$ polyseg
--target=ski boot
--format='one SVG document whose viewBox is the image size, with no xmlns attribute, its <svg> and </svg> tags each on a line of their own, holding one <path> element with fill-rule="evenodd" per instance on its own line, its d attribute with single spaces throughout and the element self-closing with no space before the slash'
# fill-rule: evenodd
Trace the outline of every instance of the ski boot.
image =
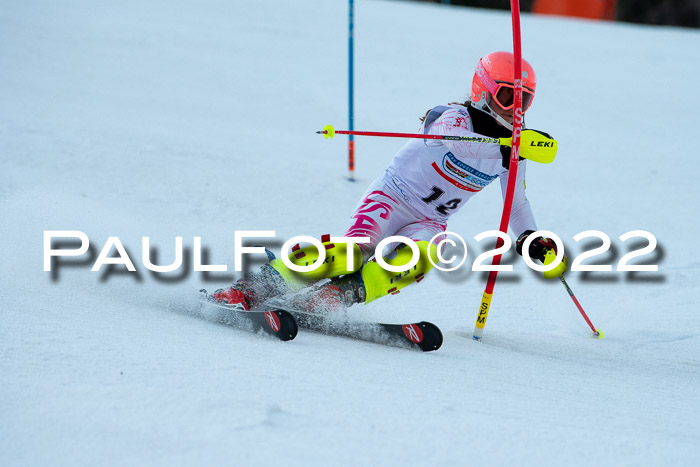
<svg viewBox="0 0 700 467">
<path fill-rule="evenodd" d="M 225 289 L 217 289 L 211 296 L 220 303 L 228 305 L 241 306 L 246 310 L 250 310 L 256 302 L 256 293 L 250 281 L 240 280 Z"/>
<path fill-rule="evenodd" d="M 237 306 L 241 306 L 248 310 L 254 309 L 258 305 L 271 298 L 277 296 L 282 295 L 288 292 L 288 287 L 278 272 L 272 268 L 269 264 L 264 264 L 260 270 L 250 275 L 248 279 L 241 279 L 226 289 L 219 289 L 212 294 L 213 298 L 221 303 Z"/>
<path fill-rule="evenodd" d="M 333 312 L 342 311 L 357 303 L 364 303 L 366 296 L 365 288 L 355 273 L 332 279 L 328 282 L 318 287 L 303 305 L 309 312 L 318 313 Z"/>
</svg>

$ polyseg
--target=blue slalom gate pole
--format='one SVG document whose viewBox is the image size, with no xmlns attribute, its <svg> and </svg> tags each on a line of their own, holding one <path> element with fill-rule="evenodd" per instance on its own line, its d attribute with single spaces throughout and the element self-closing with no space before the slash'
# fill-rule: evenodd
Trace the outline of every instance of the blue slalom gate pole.
<svg viewBox="0 0 700 467">
<path fill-rule="evenodd" d="M 354 0 L 349 0 L 349 12 L 348 16 L 349 26 L 348 33 L 349 83 L 349 117 L 349 130 L 354 131 L 354 98 L 353 94 L 354 82 L 354 51 L 353 46 L 354 24 Z M 354 143 L 353 135 L 349 135 L 348 144 L 348 178 L 350 181 L 354 181 Z"/>
</svg>

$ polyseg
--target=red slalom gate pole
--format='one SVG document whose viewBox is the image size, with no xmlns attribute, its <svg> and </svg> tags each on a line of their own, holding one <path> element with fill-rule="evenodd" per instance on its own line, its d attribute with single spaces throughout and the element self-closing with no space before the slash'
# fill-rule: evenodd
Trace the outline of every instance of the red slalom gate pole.
<svg viewBox="0 0 700 467">
<path fill-rule="evenodd" d="M 513 199 L 518 166 L 520 143 L 520 135 L 522 127 L 522 65 L 520 19 L 519 0 L 511 0 L 512 25 L 513 33 L 514 75 L 514 83 L 513 130 L 511 154 L 509 165 L 509 172 L 505 198 L 499 230 L 507 234 Z M 489 274 L 488 279 L 482 299 L 477 318 L 473 335 L 473 340 L 480 340 L 483 335 L 483 331 L 488 314 L 498 272 L 492 269 Z M 492 266 L 500 265 L 502 255 L 495 255 L 492 261 Z M 500 248 L 503 244 L 503 240 L 499 237 L 496 248 Z"/>
</svg>

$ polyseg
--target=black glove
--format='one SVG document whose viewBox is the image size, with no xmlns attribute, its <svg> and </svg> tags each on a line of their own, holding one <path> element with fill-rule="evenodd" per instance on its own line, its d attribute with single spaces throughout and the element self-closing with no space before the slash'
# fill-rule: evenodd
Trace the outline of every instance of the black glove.
<svg viewBox="0 0 700 467">
<path fill-rule="evenodd" d="M 537 260 L 544 262 L 546 252 L 550 249 L 554 250 L 555 254 L 557 253 L 556 243 L 552 239 L 540 236 L 535 238 L 530 244 L 528 254 L 533 260 Z M 518 254 L 522 256 L 522 251 L 523 245 L 527 237 L 535 232 L 531 230 L 527 230 L 519 236 L 516 242 L 516 250 Z"/>
<path fill-rule="evenodd" d="M 511 147 L 506 145 L 502 145 L 500 146 L 500 150 L 502 157 L 502 165 L 504 169 L 508 170 L 509 168 L 511 153 Z M 519 157 L 519 160 L 523 160 L 523 157 Z"/>
</svg>

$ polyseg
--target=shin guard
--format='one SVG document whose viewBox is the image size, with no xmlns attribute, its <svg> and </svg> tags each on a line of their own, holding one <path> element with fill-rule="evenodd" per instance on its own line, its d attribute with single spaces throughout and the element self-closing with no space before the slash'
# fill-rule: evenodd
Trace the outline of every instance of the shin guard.
<svg viewBox="0 0 700 467">
<path fill-rule="evenodd" d="M 362 277 L 366 291 L 366 304 L 376 299 L 389 294 L 396 294 L 404 287 L 414 282 L 420 282 L 428 271 L 438 262 L 436 246 L 428 241 L 416 241 L 420 254 L 419 262 L 413 267 L 403 272 L 393 272 L 385 270 L 375 261 L 371 261 L 364 265 L 361 271 Z M 412 249 L 402 244 L 397 250 L 397 256 L 385 262 L 393 266 L 408 264 L 413 254 Z M 433 262 L 429 261 L 429 255 Z"/>
<path fill-rule="evenodd" d="M 363 257 L 358 244 L 353 244 L 350 250 L 352 257 L 352 265 L 348 268 L 349 243 L 330 243 L 330 235 L 324 235 L 321 240 L 326 252 L 326 257 L 323 263 L 312 271 L 304 272 L 298 272 L 287 267 L 281 259 L 275 259 L 270 264 L 282 277 L 288 286 L 291 292 L 295 292 L 319 280 L 354 273 L 362 267 Z M 300 266 L 307 266 L 316 262 L 320 256 L 316 247 L 312 245 L 302 248 L 296 244 L 288 258 L 292 264 Z"/>
</svg>

